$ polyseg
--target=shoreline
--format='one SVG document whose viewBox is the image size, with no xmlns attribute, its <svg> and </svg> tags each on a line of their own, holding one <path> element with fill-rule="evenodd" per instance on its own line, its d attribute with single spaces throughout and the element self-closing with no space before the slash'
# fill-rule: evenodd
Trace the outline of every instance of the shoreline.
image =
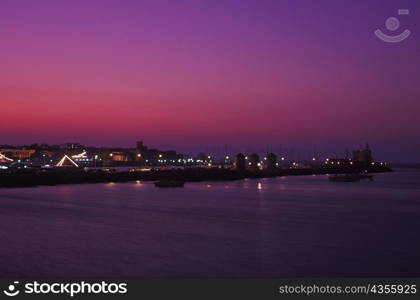
<svg viewBox="0 0 420 300">
<path fill-rule="evenodd" d="M 77 168 L 61 169 L 56 169 L 45 171 L 18 171 L 11 173 L 0 173 L 0 188 L 10 188 L 63 185 L 70 184 L 80 184 L 116 182 L 147 181 L 174 180 L 188 182 L 225 181 L 242 180 L 248 178 L 263 178 L 289 176 L 318 175 L 358 173 L 376 173 L 393 172 L 393 170 L 385 166 L 377 166 L 362 168 L 358 167 L 326 168 L 294 169 L 282 169 L 251 171 L 241 171 L 229 169 L 214 168 L 208 169 L 199 168 L 183 169 L 142 171 L 107 172 L 102 170 L 92 170 L 86 171 Z"/>
</svg>

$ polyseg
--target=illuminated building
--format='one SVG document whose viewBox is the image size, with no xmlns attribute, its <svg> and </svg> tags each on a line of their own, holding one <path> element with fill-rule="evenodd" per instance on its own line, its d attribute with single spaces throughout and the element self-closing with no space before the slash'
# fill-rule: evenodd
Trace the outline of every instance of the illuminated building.
<svg viewBox="0 0 420 300">
<path fill-rule="evenodd" d="M 0 149 L 0 153 L 12 159 L 19 159 L 21 160 L 28 159 L 37 151 L 33 149 Z"/>
<path fill-rule="evenodd" d="M 111 152 L 109 156 L 110 158 L 110 160 L 117 162 L 125 162 L 129 161 L 129 157 L 128 153 L 124 152 Z"/>
<path fill-rule="evenodd" d="M 80 165 L 88 165 L 92 163 L 93 161 L 93 157 L 88 157 L 87 152 L 84 150 L 83 152 L 78 154 L 74 155 L 71 156 L 72 160 Z M 96 156 L 97 158 L 97 155 Z"/>
</svg>

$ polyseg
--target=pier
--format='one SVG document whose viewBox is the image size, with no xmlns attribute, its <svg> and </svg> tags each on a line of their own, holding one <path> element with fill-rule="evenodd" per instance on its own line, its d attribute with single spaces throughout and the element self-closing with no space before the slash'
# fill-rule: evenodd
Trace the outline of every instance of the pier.
<svg viewBox="0 0 420 300">
<path fill-rule="evenodd" d="M 247 178 L 258 178 L 288 176 L 329 174 L 367 173 L 392 172 L 392 169 L 386 166 L 377 165 L 365 168 L 355 167 L 324 167 L 299 169 L 299 168 L 259 170 L 242 170 L 219 168 L 196 168 L 174 169 L 139 170 L 133 169 L 126 171 L 117 171 L 113 169 L 95 169 L 67 168 L 63 169 L 58 168 L 47 170 L 19 170 L 7 172 L 0 172 L 0 188 L 26 187 L 41 186 L 48 186 L 66 184 L 79 184 L 96 183 L 119 182 L 142 181 L 175 180 L 179 180 L 187 182 L 214 181 L 220 181 L 241 180 Z"/>
</svg>

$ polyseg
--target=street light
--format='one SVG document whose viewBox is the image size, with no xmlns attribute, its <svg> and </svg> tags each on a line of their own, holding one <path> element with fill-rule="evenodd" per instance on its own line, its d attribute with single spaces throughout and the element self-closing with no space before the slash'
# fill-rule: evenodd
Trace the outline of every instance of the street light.
<svg viewBox="0 0 420 300">
<path fill-rule="evenodd" d="M 97 167 L 97 163 L 98 155 L 94 155 L 94 167 L 96 168 Z"/>
</svg>

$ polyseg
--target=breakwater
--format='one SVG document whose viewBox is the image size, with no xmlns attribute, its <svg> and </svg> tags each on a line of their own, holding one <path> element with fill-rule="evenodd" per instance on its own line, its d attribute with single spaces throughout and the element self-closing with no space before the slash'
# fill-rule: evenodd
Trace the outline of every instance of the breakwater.
<svg viewBox="0 0 420 300">
<path fill-rule="evenodd" d="M 171 180 L 178 180 L 187 182 L 210 181 L 220 181 L 239 180 L 247 178 L 258 178 L 282 176 L 288 176 L 326 174 L 338 174 L 367 172 L 371 173 L 386 172 L 390 172 L 393 170 L 385 166 L 374 166 L 365 168 L 350 167 L 332 168 L 331 167 L 325 168 L 287 169 L 262 170 L 254 171 L 240 171 L 231 169 L 213 168 L 194 168 L 165 170 L 133 171 L 116 172 L 100 170 L 90 170 L 86 171 L 78 168 L 59 168 L 48 170 L 32 170 L 4 172 L 0 173 L 0 188 L 9 187 L 27 187 L 43 185 L 77 184 L 94 183 L 115 182 L 144 181 Z"/>
</svg>

